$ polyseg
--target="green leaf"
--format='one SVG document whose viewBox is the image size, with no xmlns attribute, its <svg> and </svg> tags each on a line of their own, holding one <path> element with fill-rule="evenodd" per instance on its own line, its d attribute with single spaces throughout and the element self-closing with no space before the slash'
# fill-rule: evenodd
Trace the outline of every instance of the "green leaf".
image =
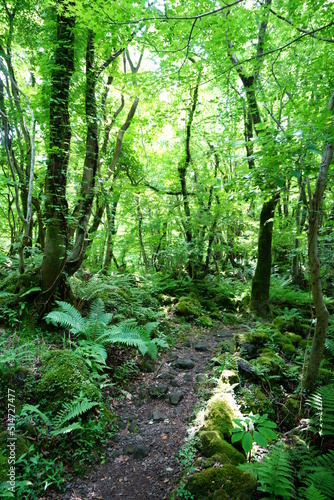
<svg viewBox="0 0 334 500">
<path fill-rule="evenodd" d="M 246 432 L 242 440 L 242 446 L 245 452 L 248 453 L 251 451 L 253 442 L 252 436 L 250 432 Z"/>
<path fill-rule="evenodd" d="M 258 430 L 258 432 L 262 434 L 262 436 L 263 436 L 267 439 L 273 440 L 277 438 L 277 434 L 273 431 L 270 429 L 266 427 L 259 427 Z"/>
<path fill-rule="evenodd" d="M 307 146 L 307 150 L 308 150 L 321 156 L 322 156 L 323 153 L 318 150 L 316 146 L 317 145 L 315 145 L 311 143 Z"/>
<path fill-rule="evenodd" d="M 258 445 L 266 448 L 268 446 L 268 442 L 264 436 L 260 433 L 256 431 L 254 431 L 253 434 L 253 438 L 254 440 Z"/>
<path fill-rule="evenodd" d="M 231 443 L 234 443 L 240 441 L 243 437 L 245 433 L 244 431 L 239 431 L 239 432 L 232 434 L 231 441 Z"/>
<path fill-rule="evenodd" d="M 274 422 L 270 420 L 266 420 L 263 422 L 258 422 L 261 423 L 263 427 L 272 428 L 272 429 L 277 427 L 277 424 Z"/>
<path fill-rule="evenodd" d="M 278 187 L 283 188 L 285 184 L 285 179 L 283 178 L 276 178 L 274 179 Z"/>
</svg>

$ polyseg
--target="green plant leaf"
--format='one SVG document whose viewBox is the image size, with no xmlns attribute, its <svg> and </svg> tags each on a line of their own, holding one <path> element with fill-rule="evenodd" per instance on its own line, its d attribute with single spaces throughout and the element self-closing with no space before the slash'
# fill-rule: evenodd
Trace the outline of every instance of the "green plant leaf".
<svg viewBox="0 0 334 500">
<path fill-rule="evenodd" d="M 262 436 L 263 436 L 267 439 L 273 440 L 277 438 L 277 434 L 269 428 L 265 427 L 259 427 L 258 430 L 258 432 L 262 434 Z"/>
<path fill-rule="evenodd" d="M 268 442 L 264 436 L 260 433 L 256 431 L 253 431 L 253 438 L 254 440 L 258 445 L 266 448 L 268 446 Z"/>
<path fill-rule="evenodd" d="M 246 432 L 242 439 L 242 446 L 245 452 L 248 453 L 252 450 L 252 446 L 253 442 L 252 436 L 250 432 Z"/>
<path fill-rule="evenodd" d="M 240 441 L 243 437 L 245 433 L 246 432 L 238 430 L 238 432 L 232 434 L 231 441 L 233 443 Z"/>
</svg>

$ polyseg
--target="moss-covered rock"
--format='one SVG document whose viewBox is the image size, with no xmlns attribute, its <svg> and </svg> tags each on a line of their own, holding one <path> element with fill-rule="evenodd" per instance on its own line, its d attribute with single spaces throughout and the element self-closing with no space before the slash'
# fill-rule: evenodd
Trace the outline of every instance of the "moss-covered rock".
<svg viewBox="0 0 334 500">
<path fill-rule="evenodd" d="M 54 414 L 62 407 L 63 403 L 73 401 L 74 398 L 82 393 L 84 397 L 94 401 L 100 400 L 101 395 L 99 390 L 89 379 L 89 373 L 84 361 L 69 350 L 51 350 L 41 358 L 41 372 L 42 376 L 37 386 L 36 391 L 40 399 L 41 408 L 45 411 L 49 410 Z"/>
<path fill-rule="evenodd" d="M 283 423 L 286 428 L 291 429 L 297 425 L 299 420 L 300 408 L 300 402 L 298 396 L 293 394 L 288 396 L 282 408 L 282 413 L 284 418 Z"/>
<path fill-rule="evenodd" d="M 219 433 L 216 431 L 202 431 L 198 434 L 200 441 L 199 448 L 202 454 L 206 457 L 211 457 L 214 455 L 219 454 L 221 463 L 229 463 L 235 465 L 237 465 L 246 461 L 245 457 L 230 444 L 220 437 Z"/>
<path fill-rule="evenodd" d="M 302 336 L 291 332 L 285 332 L 283 336 L 284 336 L 284 338 L 289 340 L 293 345 L 298 346 L 299 342 L 302 340 Z"/>
<path fill-rule="evenodd" d="M 7 393 L 8 388 L 15 390 L 16 406 L 16 411 L 18 411 L 20 406 L 21 406 L 19 402 L 23 400 L 27 403 L 33 390 L 35 382 L 34 376 L 30 370 L 23 366 L 8 366 L 5 370 L 0 373 L 0 393 L 3 394 Z"/>
<path fill-rule="evenodd" d="M 221 382 L 229 384 L 236 384 L 240 382 L 240 379 L 238 374 L 236 370 L 232 370 L 224 369 L 219 378 L 219 382 Z"/>
<path fill-rule="evenodd" d="M 248 390 L 244 390 L 241 395 L 240 408 L 243 413 L 248 413 L 252 412 L 253 414 L 258 413 L 262 415 L 263 414 L 267 413 L 269 418 L 269 419 L 275 420 L 275 411 L 272 403 L 268 397 L 263 393 L 259 387 L 255 385 L 251 385 Z"/>
<path fill-rule="evenodd" d="M 235 313 L 225 313 L 224 316 L 224 324 L 229 325 L 238 324 L 239 322 L 239 320 Z"/>
<path fill-rule="evenodd" d="M 221 467 L 212 467 L 197 473 L 190 477 L 186 484 L 186 489 L 193 495 L 195 500 L 221 499 L 222 500 L 253 500 L 256 487 L 256 479 L 248 473 L 241 471 L 233 465 L 226 464 Z"/>
<path fill-rule="evenodd" d="M 228 338 L 221 343 L 221 354 L 226 353 L 228 353 L 233 354 L 236 350 L 236 342 L 234 338 Z"/>
<path fill-rule="evenodd" d="M 222 438 L 230 442 L 230 430 L 233 426 L 233 419 L 237 417 L 239 413 L 235 402 L 231 394 L 223 390 L 225 385 L 227 389 L 228 384 L 221 382 L 218 385 L 222 390 L 208 402 L 207 408 L 204 417 L 204 425 L 202 430 L 213 431 L 217 431 Z"/>
<path fill-rule="evenodd" d="M 192 293 L 187 296 L 182 296 L 179 300 L 175 307 L 176 313 L 182 316 L 189 317 L 195 317 L 197 318 L 201 316 L 201 305 L 197 298 L 195 294 Z"/>
<path fill-rule="evenodd" d="M 290 343 L 286 343 L 281 346 L 281 349 L 283 353 L 284 354 L 289 358 L 290 358 L 294 357 L 297 353 L 297 349 L 291 344 Z"/>
<path fill-rule="evenodd" d="M 333 374 L 332 370 L 325 368 L 320 368 L 319 370 L 318 377 L 319 383 L 320 381 L 323 385 L 327 385 L 331 383 L 333 379 Z"/>
<path fill-rule="evenodd" d="M 262 367 L 267 368 L 268 372 L 274 375 L 279 375 L 281 372 L 285 364 L 284 360 L 276 353 L 270 349 L 266 348 L 261 351 L 261 354 L 259 358 L 250 361 L 250 363 L 253 367 L 257 367 L 261 368 Z"/>
<path fill-rule="evenodd" d="M 202 326 L 211 327 L 213 326 L 213 323 L 210 317 L 205 315 L 203 315 L 198 318 L 198 321 Z"/>
</svg>

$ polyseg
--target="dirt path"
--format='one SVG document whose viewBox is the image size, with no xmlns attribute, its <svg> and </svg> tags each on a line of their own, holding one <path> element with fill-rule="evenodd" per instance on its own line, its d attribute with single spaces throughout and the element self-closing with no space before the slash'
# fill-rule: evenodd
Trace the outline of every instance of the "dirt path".
<svg viewBox="0 0 334 500">
<path fill-rule="evenodd" d="M 105 463 L 90 470 L 83 479 L 75 479 L 69 484 L 67 492 L 52 498 L 61 498 L 65 500 L 103 499 L 112 500 L 119 498 L 126 499 L 146 500 L 150 498 L 157 500 L 167 499 L 178 484 L 180 471 L 177 455 L 187 435 L 187 430 L 196 400 L 196 383 L 201 373 L 205 373 L 208 369 L 207 363 L 214 356 L 214 351 L 226 337 L 230 337 L 232 333 L 222 328 L 221 330 L 206 329 L 199 337 L 189 333 L 188 340 L 180 344 L 157 360 L 155 372 L 141 375 L 129 389 L 129 394 L 123 401 L 119 401 L 112 409 L 118 416 L 124 427 L 107 446 L 108 459 Z"/>
</svg>

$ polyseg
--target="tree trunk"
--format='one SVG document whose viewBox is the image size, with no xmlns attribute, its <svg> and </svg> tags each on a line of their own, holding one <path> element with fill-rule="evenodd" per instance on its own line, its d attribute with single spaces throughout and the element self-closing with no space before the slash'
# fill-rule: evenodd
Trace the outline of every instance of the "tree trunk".
<svg viewBox="0 0 334 500">
<path fill-rule="evenodd" d="M 107 272 L 112 259 L 113 259 L 113 255 L 114 237 L 117 231 L 115 222 L 116 220 L 116 212 L 118 203 L 120 196 L 119 192 L 115 194 L 114 193 L 111 205 L 107 201 L 106 205 L 107 221 L 107 244 L 105 258 L 103 268 L 104 272 Z M 107 196 L 107 193 L 104 194 Z"/>
<path fill-rule="evenodd" d="M 325 304 L 321 284 L 320 263 L 318 249 L 318 231 L 321 212 L 321 207 L 327 179 L 328 169 L 333 157 L 334 143 L 328 143 L 325 148 L 321 163 L 313 197 L 310 196 L 309 225 L 308 240 L 308 254 L 312 293 L 316 319 L 317 320 L 312 345 L 306 377 L 304 384 L 304 388 L 310 390 L 313 388 L 318 376 L 319 369 L 323 354 L 325 343 L 329 317 L 329 314 Z M 334 105 L 334 91 L 328 107 L 329 111 L 333 111 Z M 310 188 L 308 183 L 310 195 Z"/>
<path fill-rule="evenodd" d="M 47 218 L 45 247 L 41 273 L 42 289 L 44 301 L 50 297 L 58 284 L 65 266 L 68 246 L 67 224 L 68 208 L 66 198 L 66 177 L 69 160 L 69 153 L 71 137 L 71 132 L 69 116 L 69 93 L 71 77 L 74 71 L 74 32 L 75 20 L 65 12 L 57 16 L 57 42 L 51 78 L 52 82 L 50 101 L 50 131 L 49 154 L 46 181 L 46 214 Z"/>
<path fill-rule="evenodd" d="M 271 269 L 271 258 L 272 236 L 274 214 L 276 205 L 278 200 L 278 196 L 274 195 L 268 201 L 264 202 L 261 212 L 258 245 L 258 258 L 255 272 L 252 283 L 251 305 L 260 316 L 267 316 L 269 312 L 269 296 Z"/>
</svg>

